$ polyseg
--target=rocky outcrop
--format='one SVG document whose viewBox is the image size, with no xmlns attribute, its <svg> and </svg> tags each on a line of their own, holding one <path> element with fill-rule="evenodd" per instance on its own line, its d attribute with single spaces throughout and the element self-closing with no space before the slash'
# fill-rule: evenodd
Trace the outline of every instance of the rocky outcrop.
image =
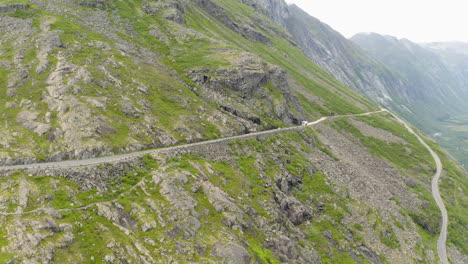
<svg viewBox="0 0 468 264">
<path fill-rule="evenodd" d="M 262 68 L 260 64 L 253 57 L 246 57 L 235 62 L 235 67 L 231 69 L 225 68 L 218 68 L 215 72 L 211 72 L 208 68 L 201 69 L 200 71 L 192 71 L 193 76 L 192 78 L 198 85 L 207 87 L 215 91 L 220 92 L 225 88 L 246 94 L 252 94 L 258 90 L 269 81 L 267 76 L 269 72 Z"/>
<path fill-rule="evenodd" d="M 26 4 L 21 3 L 17 4 L 12 4 L 1 6 L 0 7 L 0 13 L 5 13 L 16 12 L 16 10 L 25 10 L 29 8 L 30 7 Z"/>
<path fill-rule="evenodd" d="M 17 18 L 8 16 L 0 16 L 0 32 L 4 33 L 15 34 L 29 32 L 32 30 L 32 20 L 24 19 Z"/>
<path fill-rule="evenodd" d="M 91 8 L 105 8 L 109 5 L 107 3 L 112 1 L 106 0 L 80 0 L 78 1 L 79 5 L 85 6 Z"/>
<path fill-rule="evenodd" d="M 249 53 L 243 53 L 231 64 L 235 67 L 213 69 L 205 68 L 189 70 L 188 74 L 197 85 L 203 88 L 202 95 L 216 102 L 226 111 L 232 114 L 249 120 L 257 124 L 261 124 L 261 117 L 256 113 L 244 107 L 241 107 L 232 100 L 228 100 L 229 91 L 236 92 L 242 101 L 251 101 L 248 103 L 257 105 L 260 101 L 264 109 L 270 104 L 274 109 L 274 114 L 286 123 L 291 124 L 299 124 L 302 118 L 294 115 L 288 105 L 298 106 L 299 104 L 296 98 L 289 87 L 288 79 L 286 71 L 277 66 L 265 64 L 258 58 Z M 275 99 L 266 86 L 271 85 L 281 92 L 282 98 L 279 98 L 279 104 L 273 102 Z M 255 102 L 256 98 L 264 100 Z"/>
<path fill-rule="evenodd" d="M 141 164 L 137 159 L 132 161 L 127 161 L 109 164 L 74 168 L 63 169 L 57 168 L 41 169 L 31 170 L 28 172 L 32 175 L 44 175 L 46 174 L 67 179 L 73 182 L 84 191 L 95 189 L 102 192 L 106 190 L 109 186 L 110 179 L 122 177 L 130 170 L 138 168 Z"/>
<path fill-rule="evenodd" d="M 29 256 L 24 259 L 24 263 L 36 263 L 40 262 L 45 263 L 51 263 L 56 250 L 67 248 L 71 246 L 75 240 L 72 226 L 68 224 L 59 224 L 55 218 L 46 217 L 39 220 L 26 220 L 22 221 L 17 225 L 11 229 L 9 229 L 8 236 L 11 241 L 15 241 L 7 248 L 12 251 L 20 251 Z M 41 246 L 44 241 L 55 236 L 61 236 L 62 238 L 52 242 L 49 242 L 47 246 Z"/>
<path fill-rule="evenodd" d="M 184 190 L 183 186 L 187 184 L 188 178 L 185 174 L 177 173 L 166 179 L 162 179 L 160 174 L 153 174 L 153 182 L 161 187 L 160 193 L 177 208 L 183 211 L 188 210 L 192 210 L 197 206 L 197 201 L 190 196 L 188 192 Z"/>
<path fill-rule="evenodd" d="M 99 215 L 113 222 L 117 223 L 121 226 L 128 229 L 136 229 L 136 220 L 132 218 L 130 214 L 126 211 L 118 204 L 114 204 L 114 206 L 105 204 L 101 203 L 103 204 L 97 204 L 98 214 Z"/>
<path fill-rule="evenodd" d="M 297 243 L 292 240 L 289 237 L 282 235 L 276 237 L 268 238 L 266 242 L 266 247 L 275 251 L 279 251 L 283 255 L 286 257 L 283 261 L 290 260 L 294 260 L 299 259 L 300 255 L 297 249 Z M 318 256 L 315 256 L 310 258 L 306 258 L 307 263 L 320 263 L 320 258 L 319 260 Z"/>
<path fill-rule="evenodd" d="M 281 25 L 285 27 L 286 26 L 284 22 L 290 14 L 287 3 L 282 0 L 240 0 L 238 1 L 251 6 L 260 12 L 264 13 L 270 17 L 276 22 Z"/>
<path fill-rule="evenodd" d="M 52 52 L 55 49 L 64 47 L 58 32 L 56 31 L 50 31 L 50 23 L 46 21 L 41 24 L 41 28 L 42 32 L 40 38 L 36 42 L 36 46 L 39 50 L 37 56 L 39 63 L 36 69 L 36 73 L 40 75 L 46 71 L 50 65 L 48 57 Z"/>
<path fill-rule="evenodd" d="M 150 0 L 152 1 L 146 1 L 146 3 L 142 4 L 142 9 L 146 14 L 151 15 L 155 15 L 162 14 L 162 17 L 167 18 L 165 19 L 171 20 L 180 24 L 186 23 L 184 17 L 185 11 L 185 6 L 187 2 L 186 0 L 182 1 L 176 1 L 172 0 L 166 1 Z"/>
<path fill-rule="evenodd" d="M 279 194 L 275 194 L 275 200 L 279 205 L 281 209 L 285 212 L 289 220 L 295 225 L 299 225 L 311 219 L 312 217 L 310 210 L 295 198 L 290 196 L 290 197 Z"/>
<path fill-rule="evenodd" d="M 213 247 L 212 249 L 213 255 L 221 258 L 223 263 L 230 264 L 247 264 L 251 263 L 251 257 L 247 250 L 244 248 L 238 245 L 228 245 L 221 243 L 216 243 Z"/>
<path fill-rule="evenodd" d="M 38 113 L 36 112 L 24 111 L 20 113 L 19 113 L 17 117 L 17 120 L 20 125 L 35 132 L 36 133 L 40 136 L 41 136 L 49 132 L 50 128 L 50 125 L 48 124 L 43 123 L 34 121 L 38 119 Z"/>
<path fill-rule="evenodd" d="M 220 21 L 223 25 L 246 38 L 255 42 L 270 44 L 271 42 L 269 38 L 255 28 L 255 25 L 249 23 L 245 21 L 236 20 L 215 2 L 212 0 L 196 0 L 197 4 L 206 12 Z"/>
</svg>

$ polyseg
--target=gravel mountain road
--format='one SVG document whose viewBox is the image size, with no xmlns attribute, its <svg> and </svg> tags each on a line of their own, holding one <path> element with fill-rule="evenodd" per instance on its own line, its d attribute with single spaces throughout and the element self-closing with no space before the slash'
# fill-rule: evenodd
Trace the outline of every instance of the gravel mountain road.
<svg viewBox="0 0 468 264">
<path fill-rule="evenodd" d="M 230 137 L 189 144 L 149 150 L 112 156 L 94 158 L 83 160 L 73 160 L 54 162 L 7 166 L 0 167 L 0 171 L 8 171 L 22 169 L 66 168 L 95 165 L 122 161 L 141 157 L 147 154 L 167 152 L 182 150 L 186 148 L 201 145 L 210 144 L 264 135 L 268 135 L 297 130 L 303 128 L 304 126 L 293 126 L 295 127 L 282 128 Z M 341 115 L 324 117 L 312 122 L 308 122 L 305 126 L 312 126 L 320 123 L 326 120 L 330 120 L 347 117 L 366 116 L 378 113 L 387 112 L 393 115 L 411 134 L 415 135 L 420 142 L 428 149 L 435 161 L 437 167 L 436 172 L 432 180 L 432 194 L 442 214 L 442 226 L 437 245 L 437 250 L 441 263 L 445 264 L 449 264 L 447 256 L 446 245 L 447 236 L 448 218 L 447 211 L 440 195 L 438 183 L 441 176 L 442 168 L 442 163 L 439 157 L 425 141 L 404 121 L 397 116 L 386 109 L 361 114 Z M 20 214 L 37 212 L 45 208 L 39 208 L 32 211 L 19 213 Z M 92 204 L 82 208 L 66 209 L 72 210 L 88 208 L 96 204 Z M 2 215 L 14 215 L 18 213 L 0 213 Z"/>
<path fill-rule="evenodd" d="M 121 161 L 141 157 L 147 154 L 168 152 L 180 150 L 190 147 L 234 140 L 238 139 L 249 138 L 257 136 L 273 134 L 301 129 L 304 126 L 296 126 L 292 127 L 282 128 L 252 133 L 206 141 L 188 144 L 148 150 L 124 154 L 118 155 L 101 157 L 81 160 L 71 160 L 54 162 L 38 163 L 26 164 L 20 165 L 4 166 L 0 167 L 0 171 L 8 171 L 22 169 L 34 169 L 57 168 L 68 168 L 85 166 L 96 165 Z M 358 116 L 364 116 L 383 112 L 383 110 L 360 114 L 344 115 L 337 116 L 323 117 L 313 122 L 308 123 L 307 126 L 311 126 L 329 119 Z"/>
<path fill-rule="evenodd" d="M 443 167 L 440 158 L 437 154 L 414 130 L 404 121 L 394 114 L 387 110 L 384 111 L 391 113 L 400 123 L 404 125 L 409 132 L 416 136 L 419 141 L 425 146 L 432 156 L 435 161 L 436 165 L 436 171 L 434 176 L 432 179 L 432 194 L 441 212 L 442 218 L 442 225 L 441 230 L 437 244 L 437 249 L 438 253 L 441 263 L 445 264 L 449 264 L 446 247 L 447 234 L 448 222 L 448 215 L 447 211 L 440 194 L 439 187 L 438 183 L 441 176 L 442 171 Z"/>
</svg>

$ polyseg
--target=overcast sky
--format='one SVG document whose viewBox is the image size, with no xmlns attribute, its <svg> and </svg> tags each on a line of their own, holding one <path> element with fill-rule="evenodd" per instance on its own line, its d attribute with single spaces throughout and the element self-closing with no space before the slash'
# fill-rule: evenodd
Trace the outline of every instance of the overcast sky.
<svg viewBox="0 0 468 264">
<path fill-rule="evenodd" d="M 468 42 L 468 0 L 285 0 L 289 3 L 295 3 L 311 15 L 326 23 L 345 36 L 350 37 L 355 34 L 361 32 L 373 32 L 391 35 L 401 38 L 407 38 L 415 42 L 451 41 L 455 40 Z"/>
</svg>

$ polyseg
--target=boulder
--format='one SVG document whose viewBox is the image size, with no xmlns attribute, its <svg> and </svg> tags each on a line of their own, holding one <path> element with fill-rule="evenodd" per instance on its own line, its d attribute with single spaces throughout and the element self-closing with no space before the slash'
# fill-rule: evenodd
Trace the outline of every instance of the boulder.
<svg viewBox="0 0 468 264">
<path fill-rule="evenodd" d="M 281 209 L 286 215 L 291 222 L 295 225 L 299 225 L 311 219 L 312 215 L 309 208 L 305 206 L 299 201 L 295 198 L 291 196 L 289 197 L 278 193 L 274 195 L 276 201 L 279 205 Z"/>
<path fill-rule="evenodd" d="M 217 257 L 219 257 L 222 259 L 222 263 L 227 264 L 249 264 L 250 262 L 251 257 L 247 250 L 244 248 L 238 245 L 234 244 L 229 245 L 224 243 L 219 242 L 215 244 L 214 244 L 212 248 L 212 254 Z"/>
</svg>

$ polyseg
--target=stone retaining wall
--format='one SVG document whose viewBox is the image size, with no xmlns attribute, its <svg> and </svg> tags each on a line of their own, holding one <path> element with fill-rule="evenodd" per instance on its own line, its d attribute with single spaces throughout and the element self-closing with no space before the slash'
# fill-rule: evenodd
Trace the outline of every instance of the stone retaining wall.
<svg viewBox="0 0 468 264">
<path fill-rule="evenodd" d="M 281 133 L 295 131 L 301 131 L 305 127 L 291 127 L 289 128 L 279 129 L 261 132 L 220 139 L 165 148 L 145 151 L 109 157 L 100 158 L 91 160 L 75 161 L 68 161 L 52 163 L 24 165 L 25 167 L 21 168 L 31 176 L 43 175 L 61 177 L 68 179 L 76 183 L 84 190 L 95 189 L 105 189 L 110 178 L 117 177 L 127 172 L 133 168 L 143 166 L 139 159 L 144 156 L 150 154 L 165 154 L 171 156 L 175 156 L 183 154 L 196 154 L 204 157 L 217 158 L 226 155 L 226 149 L 229 143 L 236 140 L 245 139 L 260 139 L 272 136 Z M 11 175 L 16 169 L 0 168 L 0 174 L 7 175 Z M 73 165 L 74 162 L 83 164 Z"/>
</svg>

